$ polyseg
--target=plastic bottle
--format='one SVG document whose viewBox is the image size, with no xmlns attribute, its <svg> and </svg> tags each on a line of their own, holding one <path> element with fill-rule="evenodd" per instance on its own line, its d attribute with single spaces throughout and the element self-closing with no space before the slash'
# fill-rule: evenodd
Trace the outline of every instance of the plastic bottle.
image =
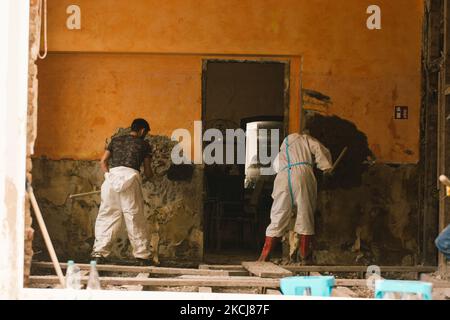
<svg viewBox="0 0 450 320">
<path fill-rule="evenodd" d="M 96 261 L 91 261 L 90 264 L 90 270 L 88 282 L 86 289 L 91 290 L 101 290 L 101 288 L 99 276 L 96 266 Z"/>
<path fill-rule="evenodd" d="M 81 288 L 81 281 L 80 268 L 75 264 L 73 260 L 69 260 L 68 263 L 66 274 L 66 288 L 69 289 L 75 289 L 77 290 Z"/>
</svg>

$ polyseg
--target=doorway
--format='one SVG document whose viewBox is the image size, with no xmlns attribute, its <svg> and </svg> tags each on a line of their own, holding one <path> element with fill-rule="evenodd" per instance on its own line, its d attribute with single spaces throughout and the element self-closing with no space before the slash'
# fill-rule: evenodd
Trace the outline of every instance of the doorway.
<svg viewBox="0 0 450 320">
<path fill-rule="evenodd" d="M 202 118 L 204 131 L 212 128 L 220 130 L 225 138 L 227 129 L 241 129 L 246 133 L 245 146 L 239 145 L 239 141 L 224 139 L 224 144 L 234 148 L 236 156 L 239 146 L 245 150 L 245 161 L 241 163 L 210 164 L 205 166 L 204 182 L 205 187 L 203 213 L 204 218 L 205 260 L 212 263 L 228 263 L 245 259 L 254 259 L 259 254 L 264 238 L 265 229 L 268 223 L 272 201 L 271 197 L 274 175 L 259 175 L 260 170 L 268 165 L 259 162 L 259 144 L 267 144 L 269 151 L 271 145 L 276 143 L 273 149 L 277 151 L 287 129 L 288 119 L 289 62 L 271 61 L 251 61 L 205 60 L 203 66 Z M 272 130 L 278 130 L 279 139 L 272 141 L 258 134 L 258 129 L 266 129 L 269 137 Z"/>
</svg>

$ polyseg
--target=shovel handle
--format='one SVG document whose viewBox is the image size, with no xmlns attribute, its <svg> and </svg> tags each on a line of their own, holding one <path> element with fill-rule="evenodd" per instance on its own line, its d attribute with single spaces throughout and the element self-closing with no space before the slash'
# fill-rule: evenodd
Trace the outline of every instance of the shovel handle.
<svg viewBox="0 0 450 320">
<path fill-rule="evenodd" d="M 330 172 L 333 172 L 347 151 L 348 147 L 346 146 L 341 152 L 340 154 L 334 163 L 332 168 L 331 168 Z"/>
<path fill-rule="evenodd" d="M 95 191 L 88 192 L 84 193 L 74 194 L 69 195 L 69 199 L 71 199 L 81 197 L 97 194 L 101 193 L 101 190 L 97 190 Z"/>
</svg>

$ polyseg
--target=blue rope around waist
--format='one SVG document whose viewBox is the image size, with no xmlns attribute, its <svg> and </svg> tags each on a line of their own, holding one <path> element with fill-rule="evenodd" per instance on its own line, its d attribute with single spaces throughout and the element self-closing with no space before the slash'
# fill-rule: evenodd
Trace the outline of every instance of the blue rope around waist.
<svg viewBox="0 0 450 320">
<path fill-rule="evenodd" d="M 312 167 L 312 164 L 308 162 L 296 162 L 298 163 L 294 163 L 289 165 L 289 164 L 282 169 L 280 170 L 283 171 L 287 169 L 292 169 L 290 168 L 303 165 L 307 165 Z"/>
<path fill-rule="evenodd" d="M 282 169 L 282 171 L 287 169 L 288 171 L 288 183 L 291 201 L 291 205 L 294 206 L 294 198 L 292 186 L 291 169 L 292 168 L 298 166 L 304 165 L 308 165 L 312 167 L 312 164 L 308 162 L 299 162 L 291 164 L 290 160 L 288 138 L 286 138 L 286 152 L 287 162 L 288 162 L 287 166 Z"/>
</svg>

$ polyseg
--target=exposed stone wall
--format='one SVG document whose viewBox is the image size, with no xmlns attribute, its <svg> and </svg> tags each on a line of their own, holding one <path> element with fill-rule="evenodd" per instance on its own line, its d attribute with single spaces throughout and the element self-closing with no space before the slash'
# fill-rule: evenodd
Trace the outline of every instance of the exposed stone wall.
<svg viewBox="0 0 450 320">
<path fill-rule="evenodd" d="M 418 168 L 414 165 L 391 166 L 382 164 L 377 164 L 369 167 L 362 177 L 362 182 L 360 186 L 347 189 L 336 189 L 324 190 L 319 193 L 316 221 L 317 242 L 316 247 L 316 261 L 321 264 L 340 264 L 414 265 L 419 263 L 418 236 Z"/>
<path fill-rule="evenodd" d="M 321 173 L 317 171 L 319 193 L 316 216 L 316 241 L 315 259 L 317 264 L 326 264 L 351 265 L 355 264 L 412 265 L 420 263 L 419 250 L 419 233 L 421 229 L 419 223 L 419 165 L 396 165 L 378 164 L 369 148 L 366 136 L 353 123 L 335 116 L 328 117 L 313 113 L 307 114 L 306 127 L 310 134 L 320 140 L 331 152 L 334 160 L 346 146 L 348 150 L 337 167 L 332 178 L 324 181 Z M 286 239 L 284 250 L 288 252 L 288 243 L 294 244 L 296 239 L 292 235 Z"/>
<path fill-rule="evenodd" d="M 418 236 L 418 166 L 414 165 L 367 164 L 356 173 L 350 185 L 347 180 L 340 183 L 338 179 L 344 179 L 342 173 L 349 172 L 355 152 L 349 150 L 349 158 L 340 167 L 332 181 L 318 180 L 319 191 L 316 224 L 315 263 L 321 264 L 351 265 L 355 264 L 402 265 L 413 265 L 419 263 Z M 202 198 L 203 182 L 203 168 L 195 167 L 191 176 L 188 169 L 171 165 L 170 154 L 173 144 L 167 137 L 155 136 L 150 138 L 153 151 L 152 167 L 156 175 L 151 181 L 144 184 L 145 213 L 154 260 L 159 260 L 195 263 L 201 261 L 203 252 Z M 94 239 L 94 224 L 100 202 L 99 195 L 68 199 L 69 194 L 85 192 L 100 188 L 103 176 L 97 161 L 51 160 L 41 158 L 33 160 L 33 185 L 57 253 L 61 260 L 74 259 L 78 261 L 88 261 Z M 113 246 L 113 259 L 131 259 L 131 250 L 124 226 Z M 37 232 L 34 246 L 39 259 L 48 259 L 41 235 Z M 117 134 L 127 133 L 120 129 Z"/>
<path fill-rule="evenodd" d="M 38 92 L 37 67 L 35 63 L 39 50 L 39 19 L 38 10 L 39 0 L 30 0 L 30 7 L 29 40 L 28 92 L 28 105 L 27 128 L 27 151 L 26 174 L 27 180 L 31 182 L 32 180 L 32 162 L 30 156 L 33 154 L 34 144 L 36 137 L 37 109 L 38 107 L 37 102 Z M 30 273 L 31 263 L 33 255 L 33 250 L 32 246 L 34 231 L 32 227 L 32 221 L 30 209 L 30 203 L 27 195 L 26 194 L 25 211 L 25 232 L 24 275 L 24 283 L 27 285 Z"/>
<path fill-rule="evenodd" d="M 371 264 L 386 265 L 414 265 L 419 263 L 418 169 L 418 165 L 399 165 L 377 164 L 367 145 L 367 138 L 352 123 L 336 117 L 325 117 L 314 115 L 308 120 L 307 127 L 311 134 L 323 142 L 331 150 L 334 160 L 345 145 L 349 149 L 337 168 L 332 179 L 325 182 L 318 173 L 318 203 L 316 218 L 315 263 L 337 265 Z M 149 141 L 153 149 L 152 168 L 156 176 L 144 184 L 145 214 L 154 260 L 173 260 L 194 263 L 202 260 L 203 250 L 202 198 L 203 184 L 203 170 L 201 166 L 191 167 L 175 166 L 171 164 L 170 154 L 174 143 L 168 137 L 152 136 Z M 33 185 L 57 253 L 62 260 L 73 259 L 80 261 L 88 260 L 94 240 L 94 225 L 100 202 L 99 194 L 70 200 L 68 195 L 99 189 L 103 181 L 103 175 L 97 161 L 53 160 L 40 158 L 33 160 Z M 113 259 L 131 259 L 131 250 L 124 226 L 113 246 Z M 47 258 L 44 244 L 38 231 L 34 244 L 35 250 L 39 253 L 38 258 Z M 285 241 L 284 257 L 288 257 L 289 241 Z M 127 129 L 119 129 L 115 135 L 127 134 Z M 326 132 L 336 132 L 340 134 L 330 135 Z M 288 234 L 286 239 L 296 239 Z"/>
<path fill-rule="evenodd" d="M 149 139 L 153 149 L 152 168 L 155 174 L 154 178 L 142 185 L 145 202 L 145 213 L 154 260 L 179 260 L 201 261 L 203 252 L 202 207 L 203 171 L 201 167 L 195 167 L 191 175 L 186 175 L 171 166 L 170 154 L 173 143 L 168 137 L 154 136 Z M 74 259 L 80 261 L 89 259 L 94 239 L 94 225 L 100 202 L 100 196 L 96 195 L 73 199 L 68 198 L 69 194 L 92 191 L 95 187 L 99 190 L 104 179 L 98 161 L 50 160 L 43 158 L 33 160 L 33 185 L 57 253 L 61 260 Z M 124 225 L 113 247 L 113 258 L 122 259 L 132 258 L 131 251 Z M 35 250 L 42 253 L 39 258 L 46 256 L 45 246 L 38 231 L 34 245 Z"/>
<path fill-rule="evenodd" d="M 318 208 L 316 214 L 316 236 L 314 242 L 314 263 L 321 265 L 404 265 L 408 266 L 420 264 L 418 240 L 418 202 L 417 198 L 418 188 L 417 182 L 418 176 L 418 168 L 414 165 L 391 166 L 387 165 L 372 165 L 362 177 L 362 182 L 360 186 L 348 189 L 328 189 L 320 191 L 318 195 Z M 290 249 L 294 253 L 291 259 L 298 260 L 298 253 L 292 249 L 298 246 L 298 241 L 293 232 L 289 232 L 284 239 L 283 252 L 286 260 Z M 292 219 L 291 226 L 296 222 Z"/>
<path fill-rule="evenodd" d="M 417 180 L 417 167 L 413 165 L 392 166 L 391 165 L 371 165 L 362 177 L 362 182 L 360 186 L 347 189 L 323 189 L 319 192 L 316 228 L 315 261 L 319 264 L 353 265 L 359 264 L 400 265 L 413 265 L 419 262 L 417 237 L 418 229 Z M 33 164 L 34 187 L 58 255 L 62 260 L 73 259 L 80 261 L 88 259 L 94 239 L 94 224 L 100 202 L 98 195 L 71 200 L 67 199 L 69 194 L 89 191 L 100 187 L 103 177 L 96 161 L 86 161 L 34 159 Z M 166 175 L 168 167 L 167 162 L 155 159 L 153 166 L 156 172 L 156 176 L 152 183 L 144 183 L 145 212 L 152 244 L 152 252 L 163 261 L 171 260 L 196 262 L 202 259 L 203 234 L 201 212 L 202 169 L 195 168 L 191 181 L 170 181 Z M 131 259 L 131 251 L 124 228 L 113 246 L 114 258 Z M 34 246 L 39 258 L 46 258 L 46 251 L 39 232 L 37 232 Z"/>
</svg>

